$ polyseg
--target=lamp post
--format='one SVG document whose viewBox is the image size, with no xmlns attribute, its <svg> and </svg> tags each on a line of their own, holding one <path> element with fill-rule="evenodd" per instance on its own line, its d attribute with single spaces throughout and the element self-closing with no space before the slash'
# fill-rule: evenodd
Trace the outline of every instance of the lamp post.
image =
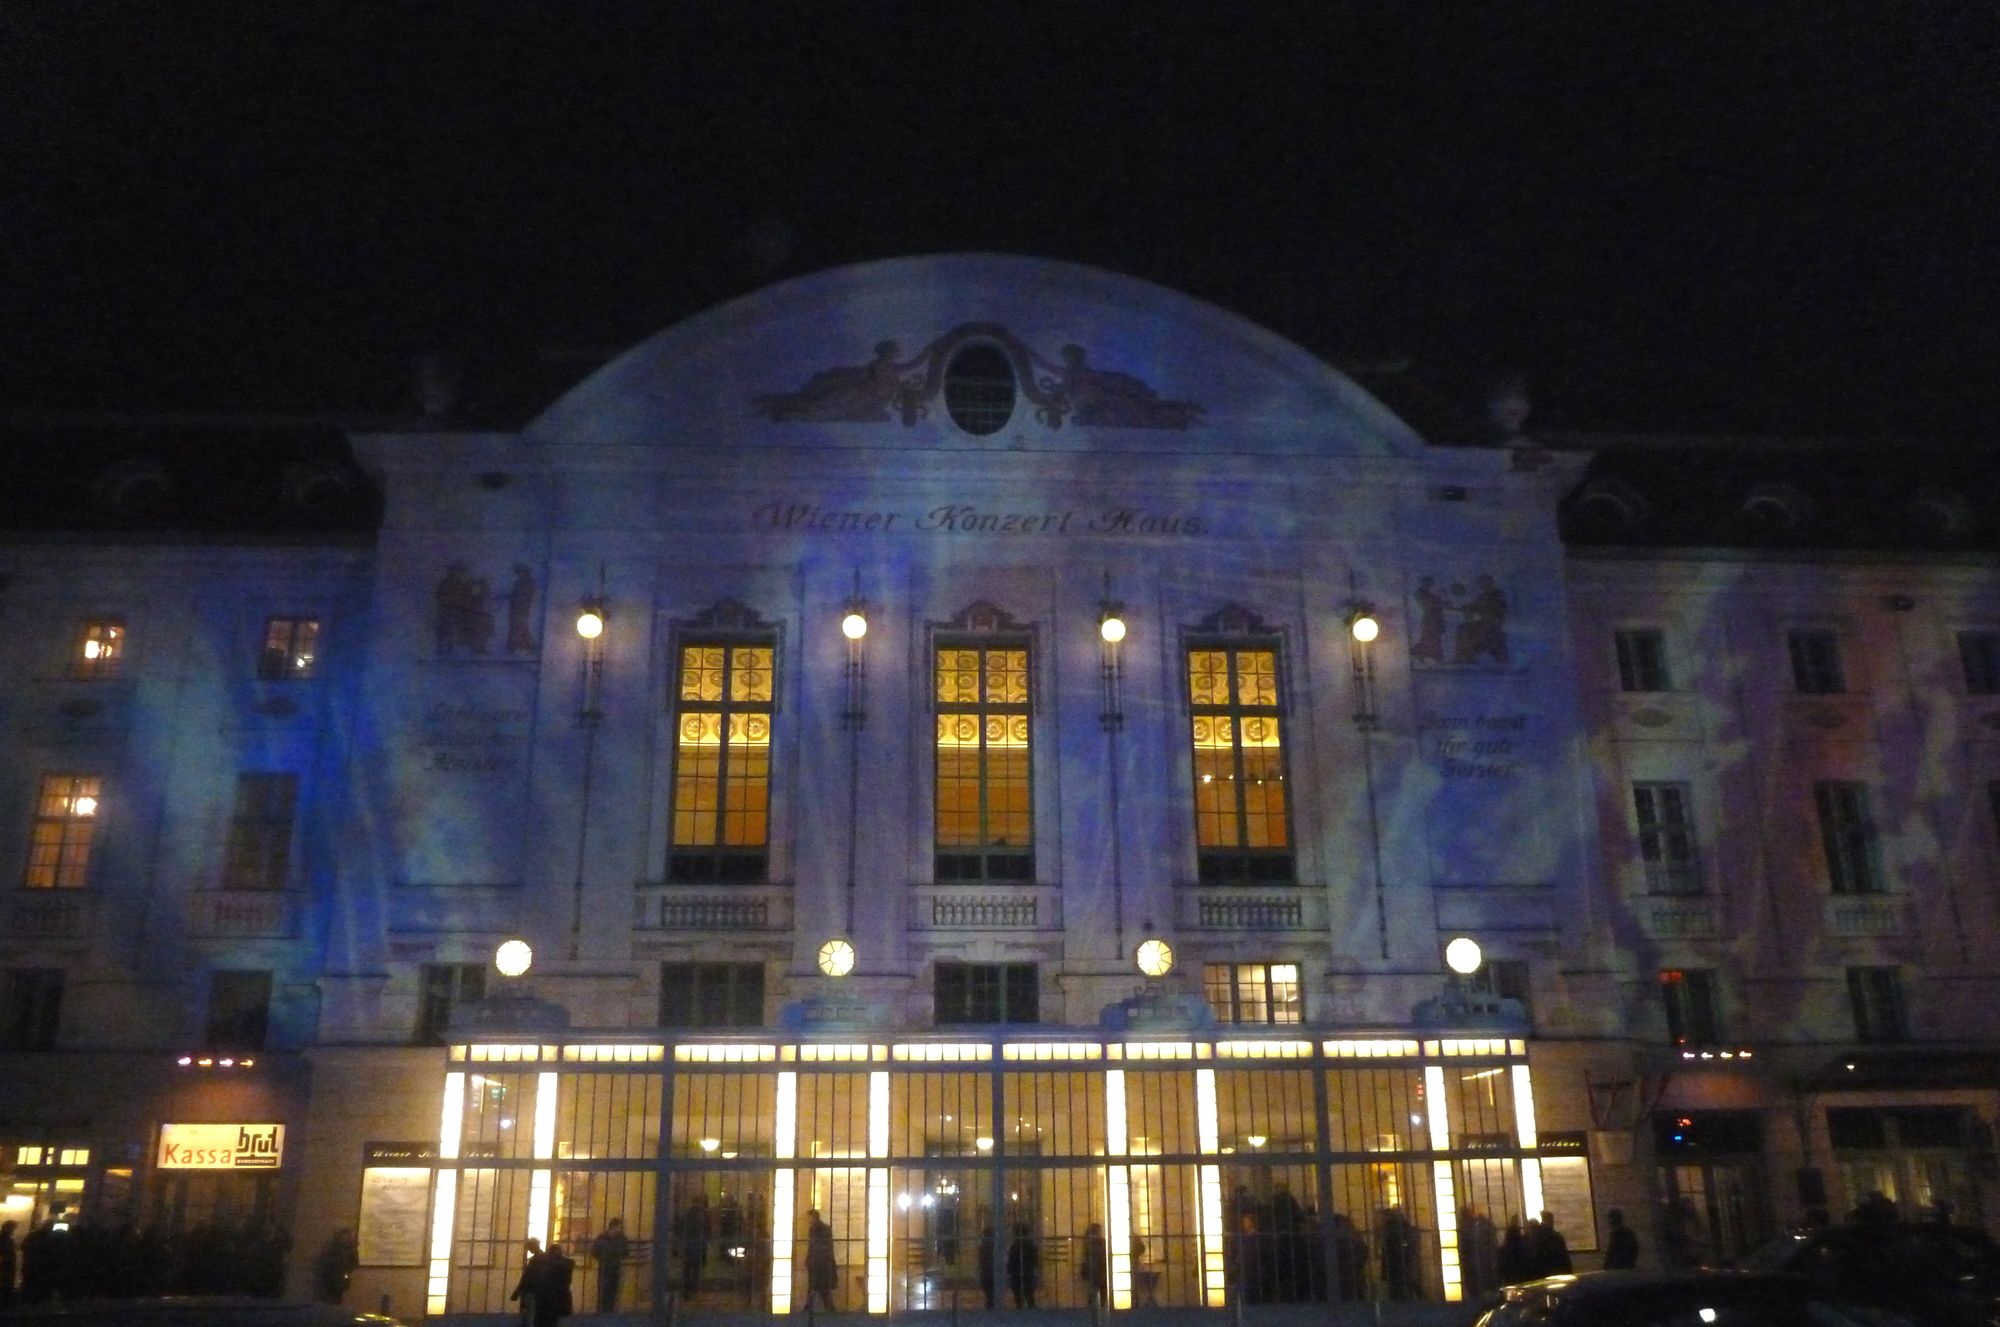
<svg viewBox="0 0 2000 1327">
<path fill-rule="evenodd" d="M 1373 739 L 1378 723 L 1374 646 L 1381 633 L 1381 624 L 1372 604 L 1354 593 L 1355 581 L 1350 572 L 1351 597 L 1347 602 L 1345 620 L 1350 643 L 1353 696 L 1353 721 L 1361 738 L 1371 853 L 1377 909 L 1379 953 L 1384 960 L 1390 957 L 1385 888 L 1380 837 L 1378 797 L 1373 769 Z"/>
<path fill-rule="evenodd" d="M 598 591 L 580 601 L 574 628 L 581 641 L 579 714 L 578 719 L 584 733 L 584 759 L 580 787 L 579 836 L 574 876 L 569 959 L 579 959 L 591 803 L 593 787 L 595 746 L 602 719 L 601 696 L 605 644 L 604 637 L 609 615 L 604 570 L 600 564 Z"/>
<path fill-rule="evenodd" d="M 842 724 L 848 735 L 848 763 L 847 780 L 848 802 L 845 873 L 845 935 L 853 935 L 855 927 L 857 883 L 859 754 L 860 734 L 866 723 L 865 641 L 869 627 L 866 602 L 859 595 L 857 569 L 855 593 L 847 602 L 840 626 L 846 642 L 845 703 L 842 714 Z"/>
<path fill-rule="evenodd" d="M 1123 728 L 1122 698 L 1121 647 L 1128 633 L 1123 604 L 1110 597 L 1110 580 L 1108 570 L 1105 576 L 1105 593 L 1099 604 L 1098 631 L 1101 643 L 1101 675 L 1102 697 L 1100 721 L 1106 735 L 1109 778 L 1109 832 L 1111 852 L 1111 878 L 1114 909 L 1114 952 L 1123 952 L 1124 942 L 1121 819 L 1121 782 L 1118 737 Z"/>
</svg>

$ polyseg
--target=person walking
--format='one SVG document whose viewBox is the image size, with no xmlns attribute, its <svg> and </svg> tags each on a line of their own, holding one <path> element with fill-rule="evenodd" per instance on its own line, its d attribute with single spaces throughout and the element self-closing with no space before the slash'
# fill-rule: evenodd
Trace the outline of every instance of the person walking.
<svg viewBox="0 0 2000 1327">
<path fill-rule="evenodd" d="M 624 1263 L 630 1253 L 631 1242 L 624 1232 L 621 1218 L 611 1218 L 603 1230 L 591 1243 L 590 1252 L 596 1271 L 596 1306 L 599 1313 L 615 1311 L 619 1297 Z"/>
<path fill-rule="evenodd" d="M 561 1319 L 573 1312 L 572 1285 L 574 1262 L 564 1254 L 559 1244 L 552 1241 L 535 1266 L 536 1283 L 534 1293 L 533 1327 L 557 1327 Z"/>
<path fill-rule="evenodd" d="M 0 1311 L 10 1308 L 14 1302 L 15 1288 L 18 1271 L 18 1252 L 14 1234 L 18 1223 L 12 1219 L 0 1224 Z"/>
<path fill-rule="evenodd" d="M 979 1280 L 986 1310 L 991 1310 L 996 1307 L 997 1291 L 993 1228 L 990 1222 L 984 1224 L 979 1245 L 977 1263 Z"/>
<path fill-rule="evenodd" d="M 509 1299 L 520 1304 L 519 1317 L 520 1327 L 529 1327 L 535 1321 L 535 1296 L 539 1283 L 539 1265 L 544 1255 L 541 1243 L 537 1238 L 529 1237 L 524 1242 L 526 1257 L 521 1275 Z"/>
<path fill-rule="evenodd" d="M 1096 1307 L 1109 1303 L 1109 1272 L 1106 1240 L 1101 1223 L 1092 1222 L 1087 1229 L 1080 1252 L 1078 1275 L 1085 1288 L 1086 1307 Z"/>
<path fill-rule="evenodd" d="M 817 1209 L 810 1209 L 808 1215 L 807 1249 L 806 1264 L 808 1289 L 807 1306 L 809 1311 L 819 1302 L 830 1312 L 839 1312 L 835 1297 L 838 1280 L 838 1269 L 833 1231 Z"/>
<path fill-rule="evenodd" d="M 684 1301 L 692 1301 L 699 1292 L 706 1258 L 708 1238 L 708 1212 L 705 1195 L 698 1194 L 678 1218 L 678 1244 L 682 1265 L 681 1294 Z"/>
<path fill-rule="evenodd" d="M 1625 1224 L 1622 1209 L 1609 1209 L 1607 1216 L 1609 1228 L 1606 1254 L 1602 1266 L 1607 1270 L 1629 1270 L 1637 1267 L 1640 1249 L 1636 1233 Z"/>
<path fill-rule="evenodd" d="M 313 1276 L 315 1295 L 320 1302 L 331 1305 L 340 1305 L 350 1285 L 352 1275 L 358 1264 L 358 1239 L 352 1228 L 342 1228 L 329 1237 L 314 1259 Z"/>
<path fill-rule="evenodd" d="M 1027 1222 L 1019 1222 L 1014 1226 L 1012 1239 L 1006 1254 L 1006 1269 L 1009 1286 L 1015 1308 L 1035 1308 L 1039 1277 L 1039 1251 L 1032 1240 Z"/>
<path fill-rule="evenodd" d="M 1544 1210 L 1540 1215 L 1540 1227 L 1531 1249 L 1531 1255 L 1537 1276 L 1543 1277 L 1570 1273 L 1574 1268 L 1565 1238 L 1556 1227 L 1552 1212 Z"/>
</svg>

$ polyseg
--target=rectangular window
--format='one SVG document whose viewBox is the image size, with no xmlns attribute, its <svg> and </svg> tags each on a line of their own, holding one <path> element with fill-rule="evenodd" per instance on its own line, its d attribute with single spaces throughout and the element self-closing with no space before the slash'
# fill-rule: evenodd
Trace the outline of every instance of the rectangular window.
<svg viewBox="0 0 2000 1327">
<path fill-rule="evenodd" d="M 771 644 L 686 644 L 680 651 L 676 696 L 676 756 L 673 780 L 670 879 L 704 881 L 762 880 L 767 868 L 770 755 L 773 710 L 775 649 Z"/>
<path fill-rule="evenodd" d="M 1533 1015 L 1531 978 L 1529 964 L 1524 960 L 1500 960 L 1486 959 L 1467 980 L 1467 985 L 1473 994 L 1518 1001 L 1531 1022 Z"/>
<path fill-rule="evenodd" d="M 101 779 L 87 775 L 56 774 L 42 776 L 31 834 L 30 852 L 25 884 L 28 888 L 83 888 L 87 883 L 88 869 L 100 812 Z"/>
<path fill-rule="evenodd" d="M 967 643 L 941 646 L 935 655 L 936 743 L 936 879 L 940 881 L 1031 880 L 1034 874 L 1031 796 L 1030 656 L 1025 646 Z"/>
<path fill-rule="evenodd" d="M 319 623 L 316 619 L 296 617 L 274 617 L 267 619 L 257 675 L 270 680 L 306 679 L 313 676 L 316 664 Z"/>
<path fill-rule="evenodd" d="M 426 964 L 421 968 L 418 1018 L 414 1039 L 418 1045 L 442 1045 L 446 1042 L 453 1013 L 462 1006 L 479 1002 L 484 996 L 486 965 L 468 963 L 464 964 Z"/>
<path fill-rule="evenodd" d="M 1254 883 L 1293 880 L 1294 871 L 1289 829 L 1277 656 L 1275 648 L 1192 648 L 1188 654 L 1199 880 L 1205 883 Z"/>
<path fill-rule="evenodd" d="M 1979 631 L 1958 633 L 1958 644 L 1966 692 L 1973 695 L 2000 695 L 2000 632 Z"/>
<path fill-rule="evenodd" d="M 128 643 L 127 632 L 123 619 L 94 619 L 84 623 L 76 644 L 73 660 L 74 675 L 84 678 L 107 678 L 122 674 Z"/>
<path fill-rule="evenodd" d="M 52 1050 L 57 1044 L 65 974 L 61 968 L 17 968 L 7 970 L 0 996 L 0 1049 L 19 1051 Z"/>
<path fill-rule="evenodd" d="M 205 1040 L 207 1048 L 219 1050 L 263 1050 L 267 1038 L 273 975 L 269 971 L 247 970 L 219 970 L 211 973 Z"/>
<path fill-rule="evenodd" d="M 1795 691 L 1799 694 L 1816 695 L 1840 694 L 1846 690 L 1842 664 L 1841 645 L 1838 633 L 1830 630 L 1794 630 L 1787 635 Z"/>
<path fill-rule="evenodd" d="M 1643 782 L 1632 785 L 1639 844 L 1650 894 L 1698 894 L 1704 891 L 1688 784 L 1666 782 Z"/>
<path fill-rule="evenodd" d="M 1907 1040 L 1908 1032 L 1899 974 L 1896 969 L 1888 967 L 1853 967 L 1846 971 L 1857 1039 L 1864 1042 L 1891 1042 Z"/>
<path fill-rule="evenodd" d="M 1036 964 L 987 964 L 940 962 L 936 965 L 934 995 L 936 1024 L 1029 1024 L 1039 1022 L 1039 978 Z"/>
<path fill-rule="evenodd" d="M 1670 1041 L 1677 1046 L 1698 1048 L 1719 1043 L 1721 1030 L 1714 972 L 1693 968 L 1661 971 L 1660 980 Z"/>
<path fill-rule="evenodd" d="M 286 885 L 297 792 L 297 775 L 261 773 L 238 776 L 222 887 L 234 890 L 282 890 Z"/>
<path fill-rule="evenodd" d="M 1302 1010 L 1298 965 L 1291 963 L 1204 964 L 1204 987 L 1206 998 L 1219 1023 L 1292 1024 L 1301 1022 Z"/>
<path fill-rule="evenodd" d="M 1672 690 L 1668 667 L 1663 633 L 1657 630 L 1645 629 L 1618 630 L 1615 637 L 1621 689 L 1626 692 L 1662 692 Z"/>
<path fill-rule="evenodd" d="M 764 1026 L 764 965 L 757 963 L 662 963 L 661 972 L 660 1024 L 671 1028 L 754 1028 Z"/>
<path fill-rule="evenodd" d="M 1868 790 L 1865 784 L 1850 782 L 1819 782 L 1813 787 L 1830 891 L 1836 894 L 1866 894 L 1883 892 L 1885 885 L 1879 866 L 1875 828 L 1869 810 Z"/>
</svg>

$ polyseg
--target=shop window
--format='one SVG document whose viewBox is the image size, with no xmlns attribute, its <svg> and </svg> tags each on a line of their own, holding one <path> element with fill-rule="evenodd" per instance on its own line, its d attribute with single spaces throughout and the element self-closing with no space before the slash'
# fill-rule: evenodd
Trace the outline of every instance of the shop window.
<svg viewBox="0 0 2000 1327">
<path fill-rule="evenodd" d="M 286 886 L 297 794 L 297 775 L 286 773 L 257 773 L 238 776 L 222 885 L 230 890 L 281 890 Z"/>
<path fill-rule="evenodd" d="M 1301 1022 L 1302 1010 L 1298 965 L 1291 963 L 1204 964 L 1204 988 L 1207 1001 L 1218 1022 L 1237 1024 L 1291 1024 Z"/>
<path fill-rule="evenodd" d="M 991 964 L 939 962 L 936 966 L 934 990 L 935 1023 L 940 1024 L 1027 1024 L 1039 1022 L 1039 973 L 1035 964 Z"/>
<path fill-rule="evenodd" d="M 1188 650 L 1198 871 L 1202 883 L 1252 883 L 1294 879 L 1283 739 L 1283 720 L 1275 645 L 1198 647 Z"/>
<path fill-rule="evenodd" d="M 1838 633 L 1830 630 L 1794 630 L 1787 636 L 1794 688 L 1798 694 L 1811 695 L 1842 694 L 1846 689 L 1842 661 L 1841 644 Z"/>
<path fill-rule="evenodd" d="M 1688 784 L 1675 782 L 1638 782 L 1632 786 L 1639 845 L 1649 894 L 1702 894 L 1704 890 Z"/>
<path fill-rule="evenodd" d="M 1864 1042 L 1896 1042 L 1908 1039 L 1908 1029 L 1899 973 L 1892 967 L 1853 967 L 1846 970 L 1856 1038 Z"/>
<path fill-rule="evenodd" d="M 302 680 L 313 677 L 316 666 L 319 625 L 317 619 L 297 617 L 274 617 L 267 619 L 257 675 L 268 680 Z"/>
<path fill-rule="evenodd" d="M 940 883 L 993 880 L 1020 881 L 1033 879 L 1032 782 L 1029 652 L 1025 643 L 968 643 L 940 645 L 935 654 L 936 744 L 936 878 Z"/>
<path fill-rule="evenodd" d="M 757 963 L 662 963 L 661 972 L 660 1024 L 671 1028 L 751 1028 L 764 1026 L 764 965 Z"/>
<path fill-rule="evenodd" d="M 1671 683 L 1663 632 L 1651 629 L 1629 629 L 1616 632 L 1615 639 L 1621 691 L 1637 693 L 1670 691 Z"/>
<path fill-rule="evenodd" d="M 680 649 L 676 691 L 676 742 L 672 792 L 671 879 L 688 881 L 751 881 L 764 879 L 767 868 L 770 756 L 773 715 L 775 647 L 770 643 L 687 643 Z"/>
<path fill-rule="evenodd" d="M 1660 972 L 1660 983 L 1670 1041 L 1676 1046 L 1697 1047 L 1714 1045 L 1721 1040 L 1721 1028 L 1714 971 L 1705 969 L 1673 969 Z"/>
<path fill-rule="evenodd" d="M 31 835 L 29 861 L 25 881 L 27 888 L 81 888 L 88 883 L 88 871 L 101 811 L 101 780 L 93 775 L 53 774 L 42 776 Z"/>
<path fill-rule="evenodd" d="M 485 993 L 486 966 L 482 964 L 425 964 L 421 969 L 419 1009 L 414 1039 L 418 1045 L 445 1045 L 454 1010 L 482 1000 Z"/>
<path fill-rule="evenodd" d="M 0 1049 L 19 1051 L 53 1050 L 57 1043 L 65 975 L 60 968 L 15 968 L 6 970 L 0 992 Z"/>
<path fill-rule="evenodd" d="M 123 619 L 92 619 L 83 624 L 73 655 L 73 671 L 77 677 L 96 679 L 115 677 L 122 674 L 128 647 L 128 635 Z"/>
<path fill-rule="evenodd" d="M 1858 782 L 1821 781 L 1814 785 L 1815 802 L 1830 889 L 1833 894 L 1869 894 L 1883 892 L 1885 885 L 1879 865 L 1876 830 L 1870 812 L 1868 787 Z"/>
<path fill-rule="evenodd" d="M 256 1050 L 264 1048 L 268 1034 L 273 975 L 269 971 L 247 970 L 218 970 L 210 973 L 209 996 L 204 1042 L 208 1048 L 218 1050 Z"/>
</svg>

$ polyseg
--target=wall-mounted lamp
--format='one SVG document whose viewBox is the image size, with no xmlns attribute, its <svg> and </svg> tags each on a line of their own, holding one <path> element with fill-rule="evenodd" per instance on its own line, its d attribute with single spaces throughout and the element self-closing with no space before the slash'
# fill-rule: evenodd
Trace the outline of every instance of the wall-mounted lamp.
<svg viewBox="0 0 2000 1327">
<path fill-rule="evenodd" d="M 868 620 L 861 604 L 852 604 L 842 620 L 841 627 L 844 636 L 851 641 L 860 641 L 868 632 Z"/>
<path fill-rule="evenodd" d="M 1120 755 L 1117 739 L 1123 726 L 1121 652 L 1127 632 L 1123 603 L 1112 597 L 1109 570 L 1104 575 L 1103 592 L 1099 605 L 1098 626 L 1101 643 L 1101 725 L 1106 733 L 1109 800 L 1112 892 L 1114 909 L 1114 952 L 1124 950 L 1124 906 L 1122 876 L 1122 837 L 1120 831 Z"/>
<path fill-rule="evenodd" d="M 1354 640 L 1365 645 L 1376 640 L 1380 632 L 1380 624 L 1371 607 L 1361 602 L 1351 606 L 1347 620 L 1349 629 Z"/>
<path fill-rule="evenodd" d="M 605 606 L 602 601 L 594 598 L 585 600 L 581 603 L 575 625 L 577 634 L 586 641 L 594 642 L 601 637 L 605 626 Z"/>
<path fill-rule="evenodd" d="M 1116 645 L 1125 639 L 1127 632 L 1126 624 L 1121 614 L 1122 606 L 1107 603 L 1103 606 L 1099 627 L 1101 638 L 1109 644 Z"/>
<path fill-rule="evenodd" d="M 861 595 L 858 566 L 855 570 L 853 588 L 839 625 L 847 643 L 845 674 L 845 703 L 841 721 L 848 734 L 848 801 L 845 884 L 845 933 L 853 935 L 856 917 L 860 760 L 859 739 L 866 722 L 866 649 L 864 643 L 869 627 L 868 605 Z M 829 947 L 837 942 L 830 942 L 820 951 L 823 969 Z M 852 946 L 848 948 L 848 965 L 852 964 Z"/>
<path fill-rule="evenodd" d="M 1460 935 L 1449 941 L 1444 950 L 1444 959 L 1448 968 L 1460 977 L 1469 977 L 1477 972 L 1483 960 L 1482 949 L 1475 939 Z"/>
</svg>

